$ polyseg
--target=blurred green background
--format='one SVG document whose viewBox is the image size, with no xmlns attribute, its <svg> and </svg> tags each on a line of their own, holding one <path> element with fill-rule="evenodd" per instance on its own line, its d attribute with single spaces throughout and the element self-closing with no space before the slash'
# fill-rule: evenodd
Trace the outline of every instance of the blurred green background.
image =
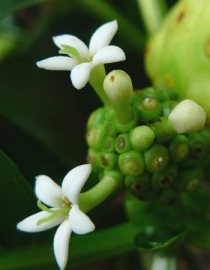
<svg viewBox="0 0 210 270">
<path fill-rule="evenodd" d="M 34 176 L 41 174 L 48 175 L 60 183 L 67 172 L 75 166 L 86 162 L 87 146 L 84 137 L 86 130 L 86 122 L 91 112 L 102 105 L 99 99 L 89 85 L 79 91 L 72 86 L 69 72 L 50 71 L 39 69 L 35 63 L 45 58 L 58 55 L 58 50 L 52 41 L 52 36 L 63 34 L 74 34 L 88 45 L 91 35 L 102 24 L 114 19 L 118 20 L 119 29 L 111 44 L 121 47 L 126 54 L 126 61 L 113 64 L 106 64 L 107 73 L 114 69 L 123 69 L 129 74 L 133 82 L 134 88 L 141 88 L 151 85 L 144 68 L 143 57 L 147 36 L 136 1 L 117 0 L 0 0 L 0 123 L 1 127 L 0 138 L 0 149 L 15 163 L 19 170 L 1 153 L 0 158 L 1 164 L 0 195 L 1 211 L 1 246 L 5 264 L 0 264 L 0 270 L 13 269 L 57 269 L 51 244 L 54 231 L 31 235 L 16 231 L 15 226 L 20 220 L 37 211 L 33 188 L 34 188 Z M 118 224 L 126 220 L 123 210 L 123 194 L 112 197 L 97 209 L 91 211 L 90 215 L 98 229 Z M 128 253 L 123 256 L 86 266 L 80 269 L 140 269 L 139 262 L 139 256 L 135 253 Z M 70 259 L 70 266 L 97 259 L 87 254 L 83 262 L 81 258 Z M 92 247 L 87 235 L 86 245 L 82 254 Z M 72 257 L 81 247 L 79 241 L 75 246 Z M 31 255 L 39 258 L 37 266 L 35 260 L 30 265 Z M 168 0 L 167 4 L 169 8 L 177 1 Z M 90 187 L 95 181 L 94 174 L 89 182 Z M 25 263 L 19 265 L 15 262 L 25 259 Z M 25 254 L 25 247 L 32 247 Z M 102 239 L 110 236 L 103 234 Z M 16 252 L 21 246 L 20 253 Z"/>
</svg>

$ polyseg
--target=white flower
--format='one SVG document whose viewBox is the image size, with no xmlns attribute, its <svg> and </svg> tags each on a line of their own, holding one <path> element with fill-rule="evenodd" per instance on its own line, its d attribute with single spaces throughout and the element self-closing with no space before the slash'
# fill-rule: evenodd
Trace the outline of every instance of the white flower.
<svg viewBox="0 0 210 270">
<path fill-rule="evenodd" d="M 38 232 L 46 230 L 58 225 L 61 224 L 56 231 L 54 238 L 54 251 L 56 259 L 60 269 L 65 269 L 67 263 L 69 242 L 72 231 L 78 234 L 85 234 L 94 230 L 95 226 L 86 214 L 85 214 L 79 209 L 78 198 L 80 192 L 91 172 L 92 168 L 90 164 L 86 164 L 74 168 L 67 174 L 63 180 L 62 187 L 58 186 L 52 179 L 44 175 L 38 176 L 36 179 L 35 191 L 39 201 L 38 205 L 44 210 L 25 219 L 17 224 L 17 228 L 22 231 L 31 232 Z M 47 205 L 53 208 L 46 208 Z M 45 204 L 44 206 L 40 201 Z"/>
<path fill-rule="evenodd" d="M 100 64 L 112 63 L 125 60 L 125 54 L 119 47 L 115 46 L 109 46 L 110 43 L 116 32 L 118 28 L 117 22 L 118 21 L 114 20 L 99 27 L 92 36 L 90 40 L 89 49 L 81 40 L 74 36 L 65 34 L 53 37 L 54 44 L 61 49 L 60 53 L 69 55 L 69 57 L 63 56 L 59 56 L 51 57 L 41 61 L 37 62 L 38 67 L 50 70 L 66 70 L 71 71 L 71 79 L 73 84 L 75 88 L 79 89 L 83 88 L 86 84 L 88 82 L 91 70 L 96 66 Z"/>
</svg>

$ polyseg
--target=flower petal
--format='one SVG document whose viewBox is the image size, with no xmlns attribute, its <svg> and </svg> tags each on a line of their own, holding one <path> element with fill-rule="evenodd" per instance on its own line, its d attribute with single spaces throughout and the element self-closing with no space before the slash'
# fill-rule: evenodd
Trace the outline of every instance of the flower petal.
<svg viewBox="0 0 210 270">
<path fill-rule="evenodd" d="M 83 63 L 78 65 L 73 68 L 70 76 L 73 84 L 75 88 L 79 89 L 78 90 L 84 87 L 87 83 L 88 82 L 91 70 L 94 66 L 92 64 L 88 63 Z"/>
<path fill-rule="evenodd" d="M 69 220 L 65 220 L 58 228 L 55 234 L 54 238 L 54 242 L 53 244 L 54 248 L 54 252 L 56 259 L 57 262 L 61 270 L 65 269 L 68 259 L 69 242 L 71 234 L 72 231 L 70 227 Z"/>
<path fill-rule="evenodd" d="M 57 207 L 61 207 L 62 205 L 62 199 L 63 193 L 61 187 L 56 183 L 49 177 L 45 175 L 41 175 L 36 177 L 35 190 L 35 191 L 37 198 L 45 204 L 49 206 Z"/>
<path fill-rule="evenodd" d="M 78 61 L 69 57 L 63 56 L 54 56 L 56 57 L 51 57 L 40 61 L 36 63 L 39 68 L 43 68 L 49 70 L 65 70 L 69 71 L 73 69 L 78 63 Z"/>
<path fill-rule="evenodd" d="M 46 218 L 50 216 L 50 214 L 44 211 L 42 211 L 28 217 L 17 224 L 17 229 L 27 232 L 38 232 L 47 230 L 54 227 L 58 225 L 64 220 L 65 216 L 66 215 L 60 214 L 55 216 L 54 219 L 48 222 L 43 223 L 37 226 L 37 222 L 41 219 Z"/>
<path fill-rule="evenodd" d="M 122 61 L 126 59 L 124 52 L 119 47 L 115 46 L 106 46 L 99 50 L 94 56 L 92 61 L 93 63 L 93 65 L 97 65 L 101 64 L 117 62 Z"/>
<path fill-rule="evenodd" d="M 88 61 L 89 57 L 89 52 L 88 48 L 85 43 L 76 37 L 76 36 L 64 34 L 65 35 L 60 35 L 53 37 L 53 42 L 54 40 L 55 45 L 61 49 L 62 49 L 61 45 L 68 45 L 77 49 L 81 56 L 85 61 Z"/>
<path fill-rule="evenodd" d="M 69 172 L 64 178 L 62 185 L 62 190 L 64 195 L 73 203 L 78 203 L 78 196 L 81 190 L 89 176 L 91 172 L 92 168 L 91 164 L 84 164 L 86 165 L 81 165 L 76 167 Z"/>
<path fill-rule="evenodd" d="M 77 234 L 85 234 L 93 231 L 94 229 L 95 231 L 95 226 L 88 216 L 80 210 L 78 205 L 77 204 L 73 206 L 69 213 L 69 219 L 72 230 L 73 231 Z"/>
<path fill-rule="evenodd" d="M 94 34 L 92 36 L 90 41 L 89 48 L 90 53 L 92 56 L 96 54 L 100 49 L 110 44 L 111 41 L 117 31 L 118 27 L 117 21 L 115 20 L 104 24 L 96 30 Z"/>
</svg>

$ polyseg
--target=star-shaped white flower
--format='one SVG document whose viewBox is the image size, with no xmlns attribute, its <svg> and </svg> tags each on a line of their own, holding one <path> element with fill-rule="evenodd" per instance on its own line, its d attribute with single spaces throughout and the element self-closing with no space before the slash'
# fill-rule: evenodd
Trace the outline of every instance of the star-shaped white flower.
<svg viewBox="0 0 210 270">
<path fill-rule="evenodd" d="M 56 46 L 60 48 L 60 53 L 64 54 L 68 54 L 70 56 L 59 56 L 51 57 L 41 61 L 37 62 L 37 66 L 49 70 L 66 70 L 71 71 L 70 77 L 75 88 L 79 89 L 83 88 L 86 84 L 88 82 L 91 70 L 96 66 L 100 64 L 112 63 L 125 60 L 125 55 L 123 51 L 118 47 L 109 45 L 112 39 L 117 31 L 118 27 L 116 19 L 105 24 L 98 28 L 92 36 L 90 40 L 89 50 L 86 44 L 76 37 L 72 35 L 68 35 L 66 34 L 53 37 L 53 40 Z"/>
<path fill-rule="evenodd" d="M 38 198 L 40 200 L 38 204 L 45 210 L 31 216 L 30 216 L 17 224 L 17 228 L 22 231 L 29 232 L 38 232 L 46 230 L 56 226 L 60 224 L 54 236 L 54 251 L 56 259 L 61 270 L 65 269 L 68 258 L 68 252 L 70 236 L 72 231 L 78 234 L 85 234 L 94 230 L 95 226 L 86 214 L 85 214 L 79 209 L 78 198 L 80 192 L 91 172 L 92 168 L 90 164 L 86 164 L 74 168 L 64 177 L 61 188 L 52 179 L 44 175 L 38 176 L 36 179 L 35 191 Z M 48 209 L 45 205 L 52 207 Z M 41 202 L 45 204 L 44 206 Z"/>
</svg>

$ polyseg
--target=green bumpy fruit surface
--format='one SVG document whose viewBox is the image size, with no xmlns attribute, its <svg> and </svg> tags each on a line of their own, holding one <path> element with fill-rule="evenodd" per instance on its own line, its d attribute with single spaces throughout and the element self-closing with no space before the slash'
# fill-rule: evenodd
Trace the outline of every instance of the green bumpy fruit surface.
<svg viewBox="0 0 210 270">
<path fill-rule="evenodd" d="M 167 15 L 158 33 L 150 39 L 146 47 L 145 54 L 145 63 L 147 72 L 151 79 L 155 87 L 161 87 L 174 88 L 178 92 L 181 99 L 191 99 L 195 101 L 204 108 L 208 116 L 210 116 L 210 108 L 209 104 L 210 100 L 210 31 L 209 27 L 210 23 L 210 0 L 182 0 L 175 5 Z M 210 124 L 210 117 L 208 117 L 208 124 Z"/>
<path fill-rule="evenodd" d="M 181 192 L 189 192 L 196 189 L 199 186 L 202 175 L 202 170 L 201 166 L 209 147 L 209 134 L 207 129 L 205 128 L 198 132 L 186 135 L 177 133 L 171 129 L 167 117 L 178 102 L 177 97 L 173 90 L 167 89 L 163 89 L 145 88 L 147 89 L 134 91 L 130 102 L 134 115 L 135 121 L 131 120 L 131 122 L 124 125 L 117 123 L 115 113 L 113 110 L 106 108 L 100 108 L 93 112 L 88 120 L 86 137 L 89 147 L 87 159 L 92 165 L 94 170 L 98 175 L 101 180 L 105 172 L 116 173 L 123 175 L 126 188 L 130 189 L 134 196 L 140 200 L 147 201 L 156 201 L 165 204 L 171 204 L 178 200 Z"/>
</svg>

